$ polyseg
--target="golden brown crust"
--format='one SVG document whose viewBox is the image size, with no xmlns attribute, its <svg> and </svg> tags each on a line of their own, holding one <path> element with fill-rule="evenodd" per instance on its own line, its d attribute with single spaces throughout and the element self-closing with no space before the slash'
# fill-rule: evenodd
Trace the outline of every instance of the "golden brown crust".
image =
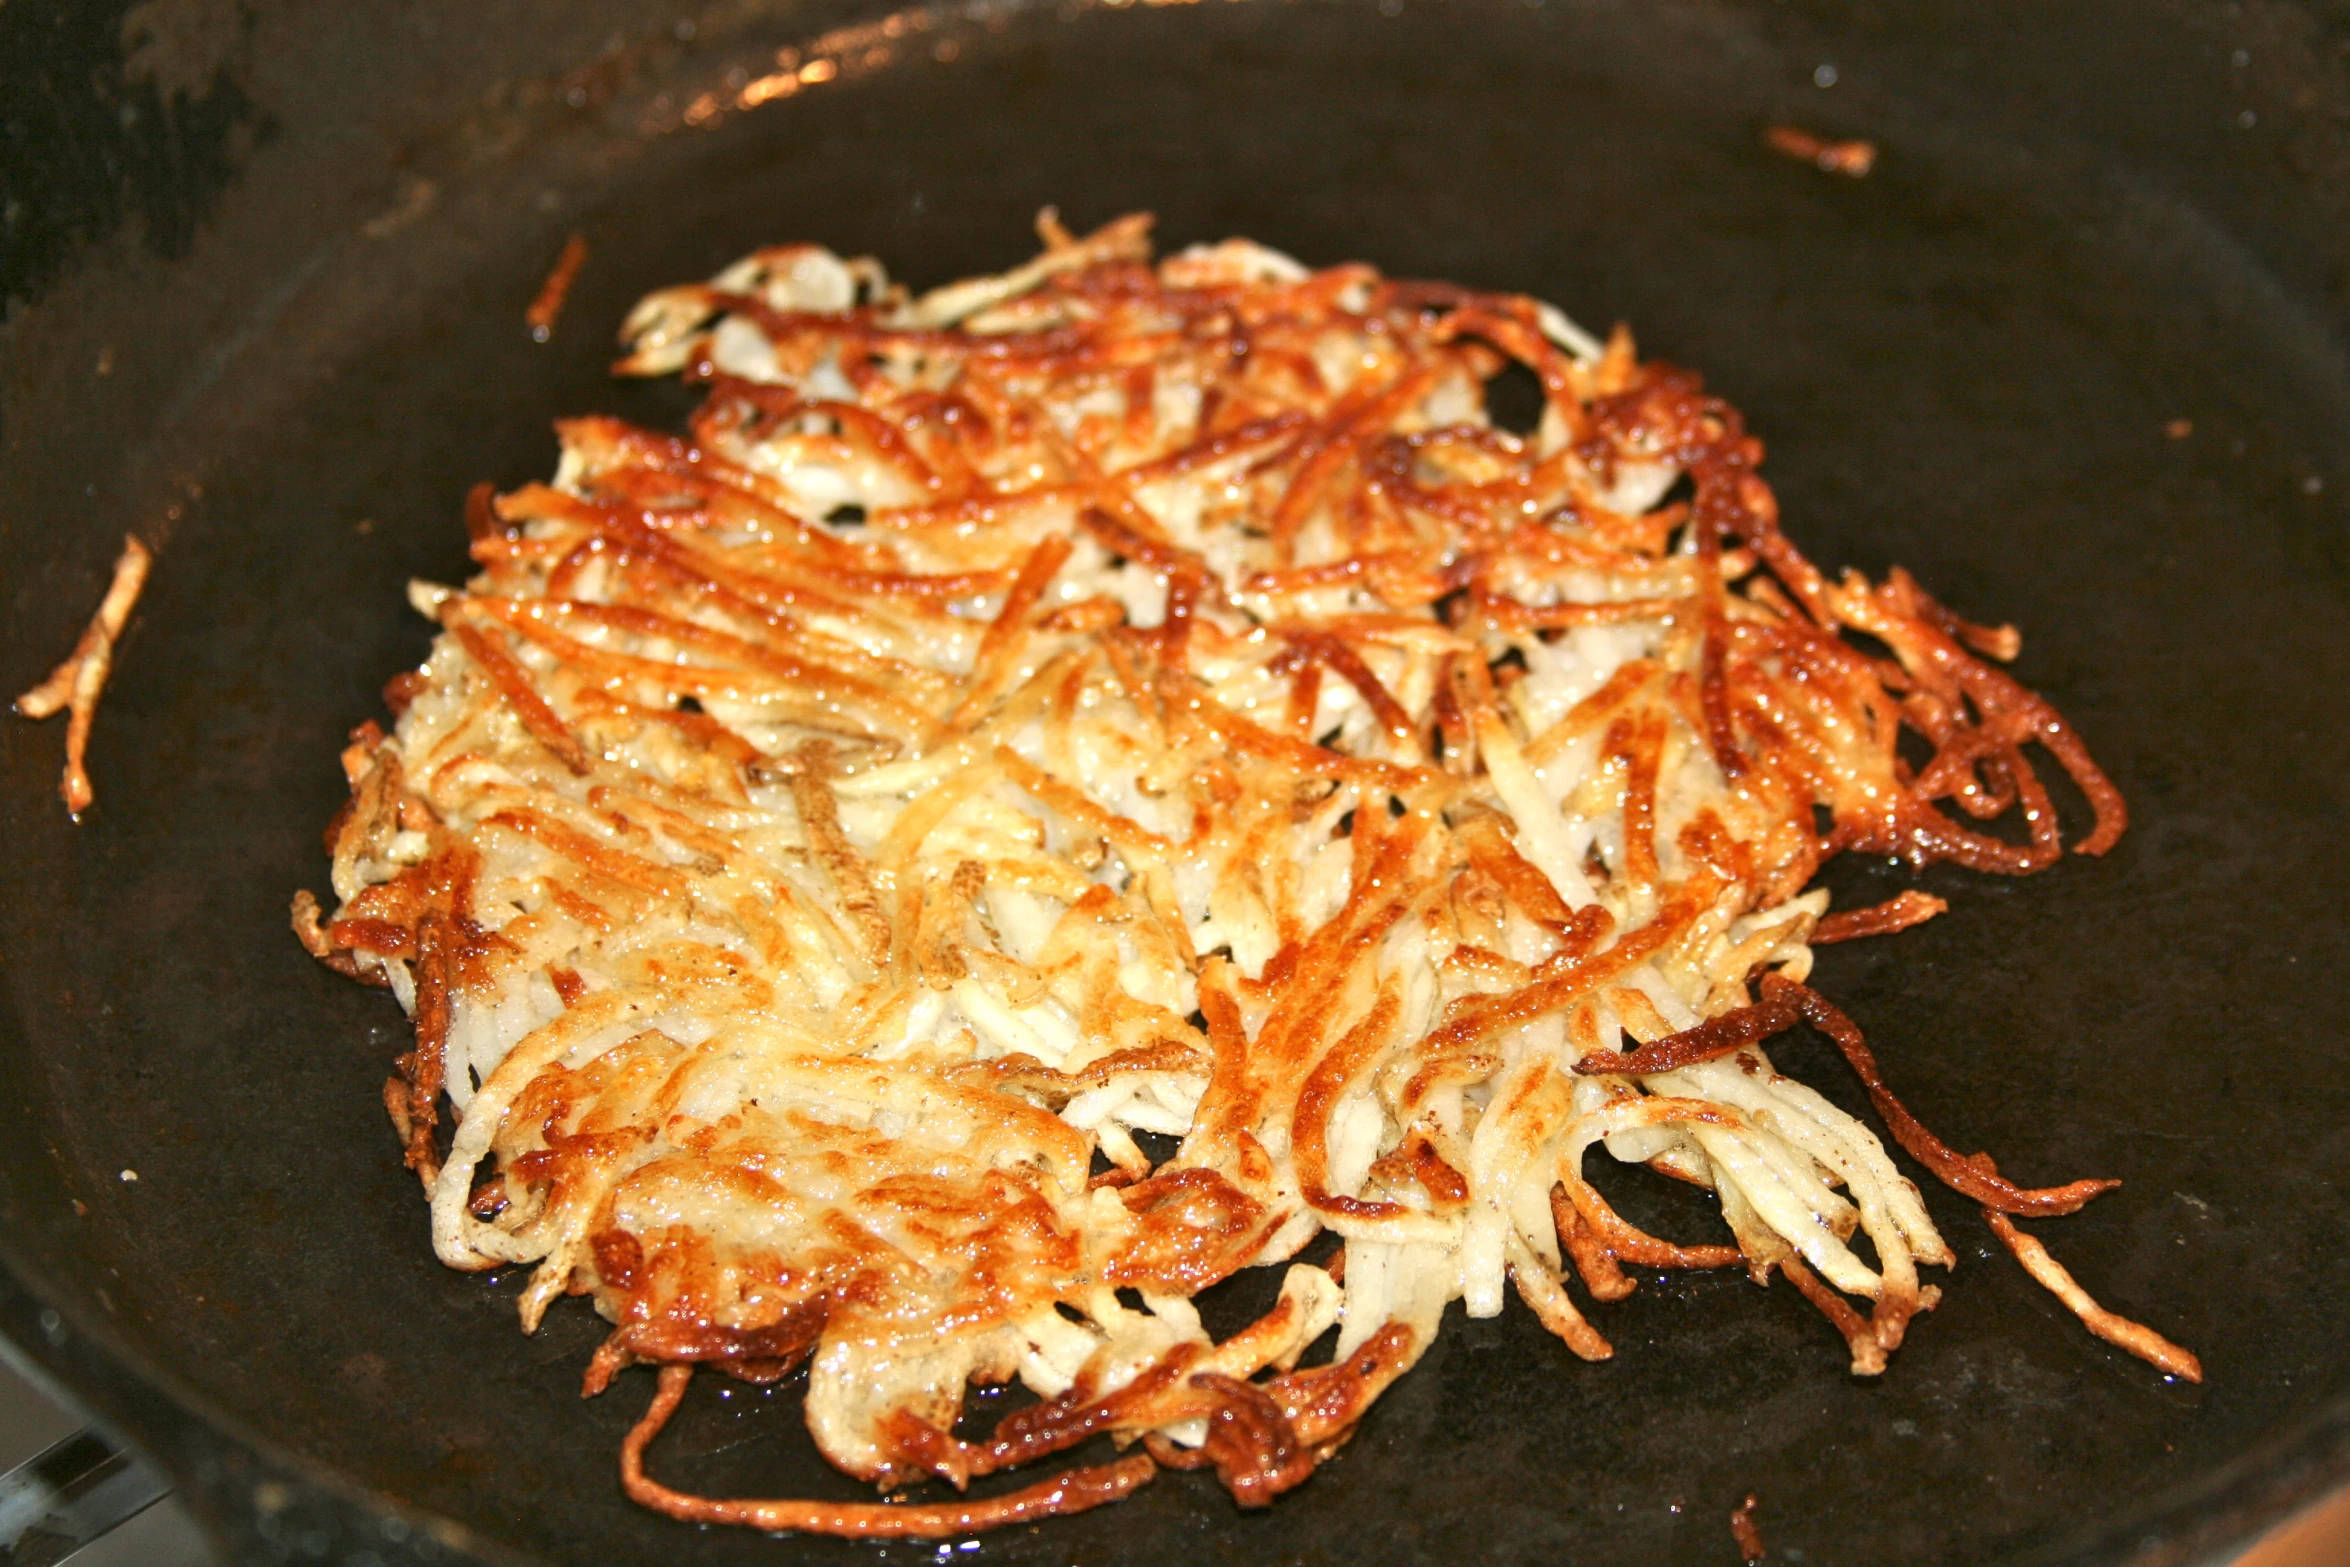
<svg viewBox="0 0 2350 1567">
<path fill-rule="evenodd" d="M 1536 301 L 1295 264 L 1241 242 L 1148 265 L 1147 220 L 1122 220 L 1004 275 L 909 299 L 868 263 L 786 246 L 638 306 L 627 369 L 683 372 L 709 389 L 685 439 L 594 418 L 566 422 L 557 482 L 467 499 L 474 582 L 411 592 L 445 634 L 343 756 L 353 796 L 331 831 L 336 912 L 297 899 L 295 933 L 321 962 L 392 988 L 418 1029 L 385 1100 L 452 1267 L 535 1264 L 523 1321 L 578 1293 L 614 1324 L 583 1387 L 656 1364 L 660 1390 L 622 1453 L 628 1494 L 677 1518 L 816 1532 L 935 1537 L 1114 1501 L 1162 1467 L 1209 1468 L 1250 1507 L 1303 1483 L 1428 1344 L 1450 1299 L 1494 1313 L 1510 1285 L 1577 1356 L 1614 1353 L 1569 1291 L 1620 1300 L 1636 1267 L 1784 1269 L 1847 1338 L 1856 1371 L 1881 1371 L 1950 1251 L 1874 1135 L 1770 1069 L 1762 1046 L 1801 1019 L 1838 1044 L 1902 1147 L 1960 1190 L 2012 1213 L 2064 1213 L 2111 1182 L 2023 1191 L 1956 1157 L 1893 1098 L 1857 1028 L 1806 985 L 1811 941 L 1899 929 L 1941 906 L 1919 897 L 1824 920 L 1817 867 L 1847 849 L 2016 874 L 2046 868 L 2064 844 L 2027 746 L 2056 758 L 2096 812 L 2083 851 L 2110 846 L 2124 808 L 2059 714 L 1982 660 L 2013 656 L 2014 633 L 1960 621 L 1904 576 L 1830 583 L 1788 542 L 1741 417 L 1688 374 L 1591 341 Z M 884 1486 L 983 1478 L 1107 1433 L 1152 1454 L 943 1507 L 708 1500 L 651 1480 L 644 1455 L 700 1364 L 758 1382 L 805 1367 L 810 1431 L 836 1466 Z M 1592 1145 L 1715 1192 L 1737 1246 L 1670 1243 L 1625 1223 L 1581 1171 Z M 1271 1311 L 1218 1342 L 1188 1301 L 1246 1267 L 1285 1264 L 1325 1228 L 1345 1241 L 1327 1268 L 1291 1265 Z M 1515 360 L 1544 387 L 1542 424 L 1521 438 L 1486 420 L 1483 382 Z M 966 1386 L 1021 1377 L 1041 1398 L 980 1440 L 955 1435 Z M 2021 845 L 1966 825 L 2012 810 L 2027 824 Z M 1335 1326 L 1328 1363 L 1299 1362 Z"/>
</svg>

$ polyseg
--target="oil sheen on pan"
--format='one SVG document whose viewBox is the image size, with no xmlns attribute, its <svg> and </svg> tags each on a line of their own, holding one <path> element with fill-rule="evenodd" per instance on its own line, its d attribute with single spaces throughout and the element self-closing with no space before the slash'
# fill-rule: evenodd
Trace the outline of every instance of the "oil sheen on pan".
<svg viewBox="0 0 2350 1567">
<path fill-rule="evenodd" d="M 1984 1209 L 2003 1241 L 2093 1330 L 2174 1377 L 2201 1378 L 2193 1353 L 2107 1311 L 2015 1220 L 2070 1214 L 2113 1182 L 2022 1188 L 1909 1115 L 1855 1025 L 1807 982 L 1817 944 L 1895 935 L 1945 908 L 1923 892 L 1836 910 L 1815 875 L 1846 851 L 2017 877 L 2116 843 L 2126 806 L 2063 716 L 2001 671 L 2020 633 L 1960 618 L 1904 572 L 1823 574 L 1790 541 L 1741 416 L 1698 381 L 1531 299 L 1300 263 L 1239 239 L 1154 260 L 1144 215 L 1075 237 L 1048 210 L 1032 262 L 912 296 L 874 260 L 785 245 L 642 301 L 625 325 L 624 375 L 683 375 L 708 393 L 682 436 L 591 417 L 564 422 L 554 481 L 469 500 L 473 581 L 410 588 L 439 637 L 343 755 L 352 799 L 331 830 L 333 913 L 301 893 L 294 927 L 321 962 L 394 993 L 416 1030 L 383 1094 L 450 1267 L 534 1266 L 522 1326 L 579 1293 L 612 1325 L 584 1387 L 652 1399 L 620 1454 L 628 1494 L 679 1519 L 854 1536 L 944 1537 L 1115 1502 L 1165 1468 L 1210 1468 L 1244 1508 L 1305 1483 L 1429 1346 L 1449 1303 L 1493 1317 L 1512 1295 L 1579 1358 L 1610 1359 L 1605 1312 L 1646 1270 L 1727 1269 L 1787 1280 L 1824 1315 L 1822 1373 L 1882 1374 L 1955 1255 L 1877 1130 L 1771 1065 L 1768 1041 L 1803 1026 L 1837 1047 L 1901 1151 Z M 699 1367 L 762 1384 L 805 1370 L 807 1427 L 828 1461 L 888 1493 L 943 1480 L 947 1501 L 710 1499 L 659 1480 L 657 1438 Z M 1633 1226 L 1603 1196 L 1608 1162 L 1639 1163 L 1712 1194 L 1716 1234 L 1664 1237 Z M 1216 1338 L 1193 1299 L 1246 1268 L 1286 1269 L 1270 1310 Z M 968 1388 L 1018 1380 L 1037 1396 L 983 1433 L 958 1434 Z M 1486 394 L 1505 375 L 1540 388 L 1524 430 L 1496 423 Z M 2088 806 L 2068 829 L 2037 767 L 2054 763 Z M 1121 1457 L 1047 1462 L 1105 1433 Z M 1034 1464 L 1013 1489 L 968 1486 Z"/>
</svg>

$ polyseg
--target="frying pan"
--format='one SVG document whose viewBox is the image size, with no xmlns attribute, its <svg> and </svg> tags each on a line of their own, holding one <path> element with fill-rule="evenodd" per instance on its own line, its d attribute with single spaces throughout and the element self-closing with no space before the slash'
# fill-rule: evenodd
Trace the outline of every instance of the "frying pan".
<svg viewBox="0 0 2350 1567">
<path fill-rule="evenodd" d="M 921 14 L 818 0 L 296 6 L 270 0 L 12 1 L 0 13 L 5 326 L 0 328 L 0 676 L 29 686 L 70 643 L 127 528 L 161 551 L 96 729 L 97 809 L 76 826 L 57 805 L 55 730 L 0 724 L 0 1331 L 161 1462 L 239 1560 L 565 1564 L 904 1560 L 913 1550 L 693 1531 L 628 1506 L 613 1461 L 647 1374 L 583 1405 L 576 1381 L 598 1325 L 575 1303 L 529 1340 L 513 1330 L 515 1280 L 443 1271 L 375 1100 L 403 1027 L 388 1002 L 316 968 L 285 931 L 287 895 L 324 877 L 316 835 L 342 794 L 334 752 L 428 635 L 400 606 L 405 579 L 461 575 L 463 490 L 546 473 L 550 416 L 603 409 L 674 424 L 682 393 L 606 381 L 611 329 L 635 294 L 785 238 L 880 254 L 918 284 L 1017 259 L 1044 202 L 1080 224 L 1150 207 L 1168 244 L 1244 232 L 1303 256 L 1537 292 L 1707 374 L 1764 435 L 1792 534 L 1824 565 L 1909 566 L 1961 613 L 2026 628 L 2020 674 L 2068 712 L 2132 801 L 2136 824 L 2117 852 L 2020 883 L 1929 873 L 1954 912 L 1908 935 L 1824 952 L 1818 982 L 1853 1013 L 1926 1123 L 2034 1183 L 2100 1173 L 2124 1187 L 2041 1234 L 2096 1294 L 2202 1353 L 2206 1384 L 2176 1385 L 2096 1341 L 2001 1257 L 1966 1204 L 1927 1192 L 1961 1259 L 1945 1299 L 1879 1381 L 1850 1378 L 1838 1343 L 1790 1291 L 1727 1278 L 1654 1281 L 1603 1313 L 1616 1361 L 1575 1363 L 1524 1313 L 1459 1321 L 1311 1483 L 1266 1513 L 1242 1515 L 1202 1476 L 1169 1476 L 1121 1507 L 986 1538 L 971 1555 L 1000 1562 L 1733 1562 L 1726 1512 L 1750 1491 L 1780 1561 L 2162 1565 L 2206 1561 L 2350 1472 L 2350 1074 L 2344 1070 L 2350 435 L 2350 41 L 2339 6 L 2010 0 L 1896 8 L 1864 0 L 1209 0 L 1194 5 L 983 3 Z M 707 1377 L 655 1456 L 662 1473 L 715 1494 L 856 1494 L 806 1443 L 793 1390 L 720 1389 Z M 1775 123 L 1877 142 L 1866 179 L 1830 175 L 1763 145 Z M 534 343 L 521 312 L 569 234 L 591 255 L 550 342 Z M 1690 1235 L 1710 1221 L 1686 1195 L 1628 1180 L 1633 1217 Z M 1863 1110 L 1826 1048 L 1796 1039 L 1782 1064 Z M 1845 903 L 1899 884 L 1883 865 L 1832 871 Z"/>
</svg>

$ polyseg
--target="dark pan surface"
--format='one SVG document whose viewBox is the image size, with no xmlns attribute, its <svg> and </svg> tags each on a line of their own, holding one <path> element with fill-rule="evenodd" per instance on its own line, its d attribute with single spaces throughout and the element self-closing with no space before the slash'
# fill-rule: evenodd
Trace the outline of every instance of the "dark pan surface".
<svg viewBox="0 0 2350 1567">
<path fill-rule="evenodd" d="M 401 606 L 405 579 L 461 575 L 464 488 L 544 476 L 551 415 L 605 409 L 674 422 L 682 396 L 604 379 L 612 326 L 636 294 L 784 238 L 876 252 L 918 284 L 1013 261 L 1042 202 L 1085 224 L 1147 206 L 1169 245 L 1243 232 L 1301 255 L 1545 294 L 1591 325 L 1630 319 L 1646 351 L 1700 367 L 1766 437 L 1790 532 L 1823 566 L 1904 563 L 1962 613 L 2026 629 L 2020 673 L 2071 715 L 2131 800 L 2136 824 L 2117 852 L 2017 884 L 1937 872 L 1954 913 L 1913 934 L 1825 953 L 1817 982 L 1853 1013 L 1926 1123 L 2032 1182 L 2117 1174 L 2123 1190 L 2039 1232 L 2101 1299 L 2198 1349 L 2209 1381 L 2177 1386 L 2094 1340 L 2002 1257 L 1965 1203 L 1927 1194 L 1962 1263 L 1885 1378 L 1865 1384 L 1793 1291 L 1719 1277 L 1655 1284 L 1598 1314 L 1618 1359 L 1583 1366 L 1519 1311 L 1448 1331 L 1336 1461 L 1268 1514 L 1240 1515 L 1205 1476 L 1168 1476 L 1121 1508 L 985 1538 L 979 1561 L 1732 1563 L 1726 1512 L 1752 1490 L 1776 1560 L 1957 1564 L 2188 1561 L 2350 1468 L 2350 1093 L 2344 825 L 2350 787 L 2350 382 L 2342 363 L 2340 60 L 2301 12 L 1976 8 L 1902 23 L 1835 8 L 1406 0 L 1400 7 L 1219 0 L 1164 8 L 1029 10 L 855 40 L 841 78 L 693 129 L 677 122 L 848 14 L 742 8 L 702 14 L 692 42 L 580 11 L 453 43 L 462 8 L 418 6 L 373 34 L 262 10 L 227 58 L 255 132 L 191 240 L 98 239 L 9 324 L 0 402 L 1 677 L 27 685 L 68 645 L 126 525 L 165 544 L 97 729 L 98 811 L 70 828 L 55 803 L 56 730 L 0 724 L 0 1242 L 15 1273 L 0 1320 L 177 1466 L 258 1561 L 340 1551 L 351 1513 L 297 1482 L 332 1475 L 463 1530 L 368 1536 L 375 1552 L 560 1563 L 902 1560 L 935 1552 L 693 1533 L 626 1504 L 613 1465 L 650 1374 L 583 1405 L 576 1384 L 598 1324 L 574 1303 L 529 1341 L 512 1324 L 516 1285 L 441 1270 L 375 1096 L 403 1028 L 391 1002 L 318 970 L 285 932 L 287 894 L 324 883 L 317 833 L 342 795 L 334 751 L 428 634 Z M 856 1495 L 812 1454 L 790 1390 L 724 1394 L 706 1377 L 654 1460 L 663 1476 L 718 1493 Z M 1877 171 L 1844 181 L 1765 151 L 1760 129 L 1780 120 L 1879 140 Z M 568 232 L 594 249 L 552 344 L 531 343 L 520 310 Z M 1714 1222 L 1660 1183 L 1617 1179 L 1627 1204 L 1689 1235 Z M 1781 1063 L 1858 1109 L 1836 1058 L 1811 1040 Z M 1835 872 L 1841 899 L 1882 895 L 1894 878 L 1856 864 Z"/>
</svg>

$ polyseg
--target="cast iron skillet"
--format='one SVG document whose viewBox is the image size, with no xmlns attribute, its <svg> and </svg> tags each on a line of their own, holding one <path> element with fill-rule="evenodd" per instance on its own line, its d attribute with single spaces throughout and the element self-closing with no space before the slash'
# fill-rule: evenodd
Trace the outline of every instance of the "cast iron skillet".
<svg viewBox="0 0 2350 1567">
<path fill-rule="evenodd" d="M 512 1328 L 514 1285 L 442 1271 L 375 1099 L 401 1027 L 390 1003 L 317 969 L 285 931 L 287 894 L 324 876 L 316 833 L 342 794 L 333 753 L 427 636 L 400 605 L 405 578 L 461 573 L 460 495 L 545 474 L 552 414 L 607 409 L 674 422 L 681 396 L 604 380 L 612 326 L 637 292 L 789 237 L 878 253 L 919 283 L 1016 259 L 1044 201 L 1081 223 L 1148 206 L 1171 244 L 1243 231 L 1302 255 L 1539 292 L 1709 374 L 1767 437 L 1791 532 L 1823 564 L 1908 565 L 1963 613 L 2027 628 L 2021 674 L 2067 709 L 2129 796 L 2137 823 L 2117 853 L 2019 884 L 1937 873 L 1955 912 L 1915 934 L 1827 953 L 1820 970 L 1927 1122 L 2033 1182 L 2118 1174 L 2123 1190 L 2042 1232 L 2094 1291 L 2202 1352 L 2209 1382 L 2177 1386 L 2095 1341 L 2002 1259 L 1965 1205 L 1928 1193 L 1963 1261 L 1886 1378 L 1863 1384 L 1793 1293 L 1723 1278 L 1656 1284 L 1601 1314 L 1618 1359 L 1577 1364 L 1523 1314 L 1453 1324 L 1338 1460 L 1268 1514 L 1242 1516 L 1202 1477 L 1169 1476 L 1123 1507 L 985 1539 L 981 1560 L 1136 1564 L 1184 1561 L 1730 1563 L 1726 1511 L 1751 1490 L 1780 1561 L 1942 1564 L 2200 1562 L 2350 1471 L 2350 1107 L 2338 1038 L 2350 1001 L 2342 896 L 2350 675 L 2342 496 L 2350 481 L 2344 44 L 2320 6 L 1985 3 L 1929 9 L 1755 0 L 1218 0 L 1164 7 L 1004 5 L 910 21 L 858 4 L 309 7 L 154 0 L 133 10 L 13 0 L 0 14 L 8 315 L 0 390 L 1 677 L 26 686 L 69 644 L 127 527 L 161 548 L 97 730 L 98 809 L 70 826 L 56 803 L 57 732 L 0 724 L 0 1328 L 166 1464 L 237 1553 L 254 1561 L 819 1562 L 911 1553 L 685 1530 L 622 1501 L 613 1456 L 647 1378 L 583 1405 L 574 1390 L 596 1324 L 575 1304 L 529 1341 Z M 768 1396 L 703 1382 L 655 1467 L 716 1493 L 853 1495 L 808 1449 L 790 1389 Z M 1877 171 L 1854 182 L 1764 150 L 1778 122 L 1878 141 Z M 566 235 L 594 250 L 552 343 L 533 344 L 520 313 Z M 1686 1199 L 1632 1180 L 1624 1200 L 1686 1234 L 1708 1222 Z M 1857 1104 L 1834 1058 L 1809 1040 L 1782 1059 Z M 1848 897 L 1892 886 L 1882 867 L 1841 867 Z"/>
</svg>

